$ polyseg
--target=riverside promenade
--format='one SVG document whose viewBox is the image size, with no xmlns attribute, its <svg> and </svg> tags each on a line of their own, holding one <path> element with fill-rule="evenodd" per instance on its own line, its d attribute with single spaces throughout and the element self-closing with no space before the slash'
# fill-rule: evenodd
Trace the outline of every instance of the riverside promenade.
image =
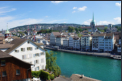
<svg viewBox="0 0 122 81">
<path fill-rule="evenodd" d="M 99 56 L 104 57 L 111 57 L 111 54 L 109 53 L 104 53 L 92 52 L 85 52 L 81 51 L 69 50 L 62 49 L 58 49 L 57 51 L 61 51 L 65 52 L 78 54 L 87 55 Z M 47 47 L 43 47 L 46 49 L 55 50 L 54 48 Z"/>
</svg>

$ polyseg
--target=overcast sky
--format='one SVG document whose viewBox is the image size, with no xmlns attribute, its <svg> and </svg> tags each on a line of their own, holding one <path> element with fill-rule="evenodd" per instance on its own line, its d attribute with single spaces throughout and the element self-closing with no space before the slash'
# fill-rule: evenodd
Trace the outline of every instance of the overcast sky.
<svg viewBox="0 0 122 81">
<path fill-rule="evenodd" d="M 90 23 L 94 12 L 94 16 L 95 24 L 100 25 L 107 25 L 111 23 L 112 24 L 121 24 L 121 1 L 0 1 L 0 30 L 5 29 L 7 29 L 7 22 L 8 24 L 8 28 L 12 28 L 13 27 L 25 25 L 39 23 L 70 23 L 81 24 L 90 25 Z"/>
</svg>

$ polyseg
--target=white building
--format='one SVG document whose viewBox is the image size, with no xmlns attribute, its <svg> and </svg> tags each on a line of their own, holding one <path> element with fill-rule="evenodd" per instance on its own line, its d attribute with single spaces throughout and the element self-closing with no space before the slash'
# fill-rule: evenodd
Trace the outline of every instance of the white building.
<svg viewBox="0 0 122 81">
<path fill-rule="evenodd" d="M 60 35 L 59 34 L 56 38 L 56 46 L 63 46 L 63 40 L 67 37 Z"/>
<path fill-rule="evenodd" d="M 117 49 L 117 52 L 121 53 L 121 32 L 119 35 L 119 41 Z"/>
<path fill-rule="evenodd" d="M 67 38 L 63 40 L 63 45 L 64 47 L 68 47 L 69 45 L 68 46 L 69 42 L 69 38 L 68 40 Z"/>
<path fill-rule="evenodd" d="M 56 36 L 61 34 L 58 32 L 52 32 L 50 36 L 50 45 L 56 45 Z"/>
<path fill-rule="evenodd" d="M 96 51 L 103 50 L 104 52 L 104 40 L 105 34 L 96 34 L 92 36 L 92 51 Z M 101 47 L 102 47 L 102 48 L 101 49 Z"/>
<path fill-rule="evenodd" d="M 76 37 L 73 38 L 74 42 L 73 40 L 74 44 L 73 48 L 75 49 L 79 49 L 79 51 L 81 46 L 80 42 L 81 42 L 80 38 Z"/>
<path fill-rule="evenodd" d="M 74 41 L 72 36 L 70 36 L 69 39 L 69 47 L 72 47 L 73 49 L 74 45 Z"/>
<path fill-rule="evenodd" d="M 113 51 L 114 47 L 114 42 L 115 44 L 114 38 L 114 34 L 112 33 L 107 33 L 105 34 L 104 32 L 103 34 L 99 34 L 93 35 L 92 40 L 92 50 L 95 51 L 104 51 L 108 52 Z"/>
<path fill-rule="evenodd" d="M 104 51 L 113 51 L 114 47 L 114 34 L 112 33 L 106 33 L 104 40 Z"/>
<path fill-rule="evenodd" d="M 91 35 L 83 35 L 81 38 L 81 50 L 91 50 L 92 44 L 92 39 Z"/>
<path fill-rule="evenodd" d="M 24 61 L 31 63 L 35 65 L 36 66 L 30 69 L 33 71 L 37 71 L 43 69 L 45 69 L 46 63 L 46 59 L 45 50 L 37 45 L 33 42 L 31 40 L 23 39 L 15 39 L 10 43 L 15 45 L 12 46 L 12 47 L 5 51 L 6 52 L 13 56 L 18 58 Z"/>
</svg>

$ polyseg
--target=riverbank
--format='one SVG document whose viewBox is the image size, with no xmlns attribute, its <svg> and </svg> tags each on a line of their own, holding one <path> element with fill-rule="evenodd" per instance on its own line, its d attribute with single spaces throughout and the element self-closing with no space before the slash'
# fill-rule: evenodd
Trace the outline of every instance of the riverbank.
<svg viewBox="0 0 122 81">
<path fill-rule="evenodd" d="M 103 57 L 107 57 L 111 58 L 111 53 L 104 53 L 92 52 L 85 52 L 81 51 L 69 50 L 61 49 L 56 50 L 59 51 L 65 52 L 78 54 L 87 55 L 98 56 Z M 46 49 L 55 50 L 54 48 L 47 47 L 43 47 Z M 118 55 L 116 56 L 120 56 L 122 55 Z"/>
</svg>

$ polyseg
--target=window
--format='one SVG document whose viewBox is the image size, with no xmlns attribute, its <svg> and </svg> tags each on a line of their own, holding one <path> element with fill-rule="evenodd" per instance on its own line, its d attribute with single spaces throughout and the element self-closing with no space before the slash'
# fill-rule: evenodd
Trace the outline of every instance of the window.
<svg viewBox="0 0 122 81">
<path fill-rule="evenodd" d="M 25 51 L 25 48 L 21 48 L 21 51 Z"/>
<path fill-rule="evenodd" d="M 42 52 L 41 55 L 44 55 L 44 52 Z"/>
<path fill-rule="evenodd" d="M 15 52 L 19 52 L 19 50 L 15 50 Z"/>
<path fill-rule="evenodd" d="M 30 51 L 32 50 L 32 47 L 27 47 L 27 50 Z"/>
<path fill-rule="evenodd" d="M 44 61 L 44 59 L 41 59 L 41 63 L 45 62 Z"/>
<path fill-rule="evenodd" d="M 26 59 L 26 55 L 22 55 L 22 59 Z"/>
<path fill-rule="evenodd" d="M 36 71 L 39 71 L 39 67 L 40 66 L 36 67 Z"/>
<path fill-rule="evenodd" d="M 35 59 L 34 64 L 38 64 L 39 62 L 40 61 L 36 60 Z"/>
<path fill-rule="evenodd" d="M 28 40 L 28 45 L 30 43 Z"/>
<path fill-rule="evenodd" d="M 3 71 L 2 74 L 3 77 L 7 76 L 6 71 Z"/>
<path fill-rule="evenodd" d="M 20 70 L 16 70 L 16 75 L 20 75 Z"/>
<path fill-rule="evenodd" d="M 39 53 L 36 53 L 35 56 L 39 56 Z"/>
<path fill-rule="evenodd" d="M 5 60 L 1 60 L 1 66 L 5 66 Z"/>
<path fill-rule="evenodd" d="M 36 51 L 38 48 L 39 47 L 36 47 Z"/>
</svg>

